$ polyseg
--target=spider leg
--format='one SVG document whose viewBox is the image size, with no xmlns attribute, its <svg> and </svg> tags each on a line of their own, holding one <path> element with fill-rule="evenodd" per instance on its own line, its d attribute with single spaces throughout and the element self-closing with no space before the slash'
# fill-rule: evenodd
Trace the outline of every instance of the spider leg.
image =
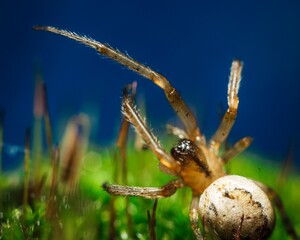
<svg viewBox="0 0 300 240">
<path fill-rule="evenodd" d="M 225 165 L 230 159 L 231 159 L 239 154 L 245 150 L 251 144 L 253 139 L 250 137 L 245 137 L 241 139 L 236 143 L 235 142 L 234 146 L 227 150 L 221 157 L 221 158 Z"/>
<path fill-rule="evenodd" d="M 164 76 L 159 73 L 154 71 L 150 68 L 138 62 L 127 55 L 122 53 L 106 44 L 103 44 L 93 39 L 89 38 L 85 36 L 81 36 L 73 32 L 68 31 L 59 29 L 54 27 L 46 26 L 35 26 L 34 29 L 46 31 L 61 35 L 79 42 L 84 44 L 94 49 L 103 55 L 108 57 L 116 61 L 130 69 L 145 77 L 149 79 L 163 89 L 168 100 L 171 105 L 176 113 L 182 121 L 191 140 L 204 144 L 205 140 L 201 134 L 199 129 L 197 125 L 197 122 L 193 114 L 181 97 L 177 91 Z"/>
<path fill-rule="evenodd" d="M 218 153 L 219 149 L 220 146 L 227 137 L 234 123 L 236 118 L 238 105 L 239 101 L 238 96 L 237 96 L 241 79 L 242 63 L 242 62 L 238 60 L 234 60 L 232 63 L 231 67 L 231 71 L 229 79 L 228 90 L 228 109 L 224 116 L 223 117 L 219 126 L 219 127 L 212 138 L 209 144 L 209 148 L 215 153 Z"/>
<path fill-rule="evenodd" d="M 142 118 L 133 104 L 131 97 L 124 94 L 122 104 L 122 109 L 123 113 L 127 118 L 135 127 L 138 133 L 141 135 L 148 146 L 157 157 L 159 160 L 161 168 L 161 170 L 167 173 L 168 174 L 170 174 L 170 171 L 174 174 L 178 173 L 180 169 L 180 165 L 161 147 L 158 141 L 146 124 L 145 120 L 143 119 Z"/>
<path fill-rule="evenodd" d="M 272 187 L 267 186 L 260 182 L 256 181 L 254 181 L 267 195 L 272 202 L 274 203 L 278 210 L 284 224 L 287 234 L 294 240 L 299 240 L 299 236 L 297 235 L 296 231 L 293 226 L 291 221 L 285 209 L 282 201 L 280 197 L 276 192 L 276 191 L 271 188 Z"/>
<path fill-rule="evenodd" d="M 124 186 L 105 183 L 103 185 L 104 190 L 113 195 L 133 196 L 137 196 L 149 199 L 153 199 L 169 197 L 175 193 L 177 189 L 182 187 L 185 185 L 178 179 L 171 181 L 165 185 L 161 187 L 146 187 Z"/>
<path fill-rule="evenodd" d="M 204 238 L 199 227 L 199 196 L 193 196 L 192 199 L 190 206 L 190 214 L 189 212 L 191 226 L 194 232 L 194 234 L 197 240 L 203 240 Z"/>
<path fill-rule="evenodd" d="M 170 124 L 168 124 L 166 125 L 167 131 L 168 133 L 178 137 L 180 139 L 187 139 L 189 138 L 186 132 L 182 129 L 177 127 Z"/>
</svg>

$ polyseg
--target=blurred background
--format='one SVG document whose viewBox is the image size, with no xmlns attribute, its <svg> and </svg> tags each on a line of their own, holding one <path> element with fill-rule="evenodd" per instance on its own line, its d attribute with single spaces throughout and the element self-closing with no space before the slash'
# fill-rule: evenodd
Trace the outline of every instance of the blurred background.
<svg viewBox="0 0 300 240">
<path fill-rule="evenodd" d="M 300 1 L 290 1 L 161 1 L 155 0 L 146 2 L 134 0 L 122 1 L 36 1 L 1 1 L 0 6 L 0 23 L 1 27 L 0 50 L 0 111 L 4 129 L 3 135 L 5 146 L 16 146 L 15 152 L 22 151 L 26 128 L 33 124 L 33 109 L 34 79 L 38 68 L 47 84 L 49 107 L 55 142 L 59 143 L 67 120 L 76 113 L 85 112 L 90 116 L 92 123 L 91 141 L 106 147 L 113 144 L 116 138 L 121 117 L 120 109 L 122 86 L 137 80 L 139 97 L 145 101 L 148 121 L 160 137 L 164 136 L 166 123 L 178 123 L 176 116 L 165 98 L 163 91 L 151 82 L 115 63 L 100 56 L 96 52 L 68 39 L 49 33 L 32 31 L 32 25 L 50 25 L 87 35 L 99 41 L 107 43 L 166 76 L 194 111 L 202 131 L 209 139 L 218 126 L 220 120 L 219 109 L 227 110 L 227 87 L 230 64 L 233 59 L 240 58 L 244 63 L 243 78 L 239 94 L 240 102 L 237 120 L 229 139 L 232 143 L 245 136 L 251 136 L 255 139 L 249 150 L 264 157 L 278 161 L 284 159 L 290 146 L 295 145 L 295 160 L 299 167 L 300 111 L 300 78 L 299 74 L 300 44 Z M 12 164 L 10 149 L 3 149 L 10 157 L 4 157 L 4 165 Z"/>
</svg>

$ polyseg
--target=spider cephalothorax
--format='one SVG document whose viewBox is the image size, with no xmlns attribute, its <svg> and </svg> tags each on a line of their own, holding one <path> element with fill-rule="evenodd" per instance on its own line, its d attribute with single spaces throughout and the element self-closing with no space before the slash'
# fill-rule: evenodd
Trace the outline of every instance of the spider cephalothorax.
<svg viewBox="0 0 300 240">
<path fill-rule="evenodd" d="M 76 40 L 93 48 L 103 55 L 111 58 L 155 83 L 164 91 L 167 99 L 184 125 L 184 130 L 173 126 L 169 126 L 170 131 L 179 136 L 184 136 L 184 139 L 179 141 L 178 145 L 172 149 L 170 154 L 161 146 L 136 108 L 130 95 L 124 94 L 122 102 L 122 111 L 124 115 L 142 137 L 147 145 L 159 160 L 160 168 L 163 172 L 178 177 L 161 187 L 136 187 L 115 185 L 106 183 L 102 186 L 107 192 L 114 195 L 137 196 L 154 199 L 168 197 L 174 194 L 178 188 L 186 186 L 190 187 L 193 195 L 190 206 L 190 218 L 191 226 L 197 239 L 204 239 L 204 234 L 199 229 L 199 213 L 205 230 L 209 230 L 214 235 L 220 238 L 231 239 L 258 239 L 267 238 L 272 231 L 274 223 L 274 213 L 270 200 L 275 200 L 274 202 L 283 218 L 288 234 L 294 239 L 298 239 L 296 234 L 277 194 L 270 188 L 261 183 L 245 178 L 227 175 L 223 167 L 229 160 L 243 151 L 249 146 L 252 140 L 250 137 L 245 137 L 240 140 L 224 153 L 219 153 L 220 147 L 230 132 L 236 118 L 239 100 L 238 94 L 241 78 L 242 62 L 236 59 L 232 62 L 227 95 L 228 108 L 224 115 L 218 128 L 212 138 L 207 144 L 204 137 L 199 128 L 195 117 L 177 91 L 164 76 L 124 54 L 106 44 L 101 43 L 85 36 L 81 36 L 75 33 L 47 26 L 37 26 L 33 29 L 52 32 Z M 239 211 L 234 210 L 238 206 Z M 224 214 L 228 212 L 235 214 Z"/>
<path fill-rule="evenodd" d="M 171 154 L 174 159 L 180 162 L 181 168 L 182 169 L 187 168 L 191 168 L 193 164 L 196 169 L 195 170 L 195 171 L 204 173 L 206 177 L 210 177 L 211 172 L 210 172 L 208 167 L 204 160 L 205 156 L 199 147 L 190 140 L 186 139 L 181 139 L 176 146 L 171 149 Z"/>
</svg>

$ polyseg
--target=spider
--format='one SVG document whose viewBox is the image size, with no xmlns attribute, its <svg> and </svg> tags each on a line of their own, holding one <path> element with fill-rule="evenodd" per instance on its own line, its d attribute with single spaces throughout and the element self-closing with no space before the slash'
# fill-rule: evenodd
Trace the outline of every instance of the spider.
<svg viewBox="0 0 300 240">
<path fill-rule="evenodd" d="M 34 30 L 43 30 L 64 36 L 82 43 L 94 49 L 103 55 L 113 59 L 123 65 L 152 81 L 163 90 L 170 104 L 183 123 L 184 129 L 168 125 L 169 130 L 180 138 L 176 146 L 171 149 L 170 154 L 164 149 L 149 128 L 137 109 L 130 94 L 124 94 L 122 101 L 122 112 L 129 122 L 134 126 L 145 142 L 158 159 L 160 170 L 167 174 L 177 177 L 161 187 L 140 187 L 124 186 L 104 183 L 103 187 L 108 193 L 113 195 L 136 196 L 153 199 L 164 198 L 173 195 L 177 189 L 186 186 L 192 190 L 192 199 L 190 205 L 190 223 L 196 239 L 204 239 L 204 229 L 220 239 L 265 239 L 272 233 L 274 222 L 274 212 L 271 201 L 273 201 L 284 221 L 287 233 L 294 239 L 298 238 L 286 213 L 280 198 L 274 190 L 262 183 L 239 176 L 227 175 L 223 166 L 232 158 L 245 150 L 252 142 L 251 137 L 244 137 L 222 154 L 220 154 L 220 147 L 227 137 L 236 119 L 239 100 L 238 95 L 243 63 L 239 60 L 232 61 L 227 94 L 228 108 L 223 117 L 219 126 L 211 140 L 207 142 L 204 136 L 200 131 L 195 117 L 177 91 L 164 76 L 106 44 L 101 43 L 93 39 L 68 31 L 48 26 L 35 26 Z M 203 225 L 203 230 L 199 228 L 200 217 Z"/>
</svg>

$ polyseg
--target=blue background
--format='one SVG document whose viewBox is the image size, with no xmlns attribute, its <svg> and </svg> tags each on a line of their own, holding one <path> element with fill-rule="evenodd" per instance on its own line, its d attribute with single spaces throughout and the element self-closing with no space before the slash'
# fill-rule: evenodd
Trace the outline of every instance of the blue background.
<svg viewBox="0 0 300 240">
<path fill-rule="evenodd" d="M 165 123 L 176 122 L 176 116 L 166 100 L 162 91 L 154 84 L 110 60 L 103 59 L 94 51 L 65 38 L 49 33 L 32 31 L 32 25 L 51 25 L 91 36 L 95 39 L 111 45 L 165 75 L 178 90 L 197 116 L 202 131 L 209 139 L 219 124 L 218 107 L 221 103 L 224 111 L 227 107 L 226 96 L 229 70 L 232 59 L 241 58 L 244 62 L 243 78 L 239 94 L 240 102 L 237 121 L 230 136 L 230 141 L 234 142 L 244 136 L 252 136 L 254 141 L 250 149 L 256 153 L 278 161 L 284 158 L 291 142 L 296 142 L 296 160 L 299 164 L 300 111 L 299 104 L 300 77 L 299 73 L 300 61 L 300 1 L 139 1 L 135 0 L 121 1 L 1 1 L 0 6 L 0 23 L 1 27 L 0 50 L 0 106 L 6 110 L 4 139 L 5 143 L 20 146 L 24 144 L 25 129 L 33 124 L 33 97 L 35 68 L 41 68 L 48 90 L 48 97 L 54 132 L 55 143 L 60 141 L 66 121 L 69 117 L 82 111 L 89 113 L 92 121 L 92 141 L 107 145 L 113 143 L 116 137 L 120 120 L 121 89 L 127 83 L 138 80 L 138 93 L 145 99 L 148 119 L 157 134 L 162 137 Z"/>
</svg>

